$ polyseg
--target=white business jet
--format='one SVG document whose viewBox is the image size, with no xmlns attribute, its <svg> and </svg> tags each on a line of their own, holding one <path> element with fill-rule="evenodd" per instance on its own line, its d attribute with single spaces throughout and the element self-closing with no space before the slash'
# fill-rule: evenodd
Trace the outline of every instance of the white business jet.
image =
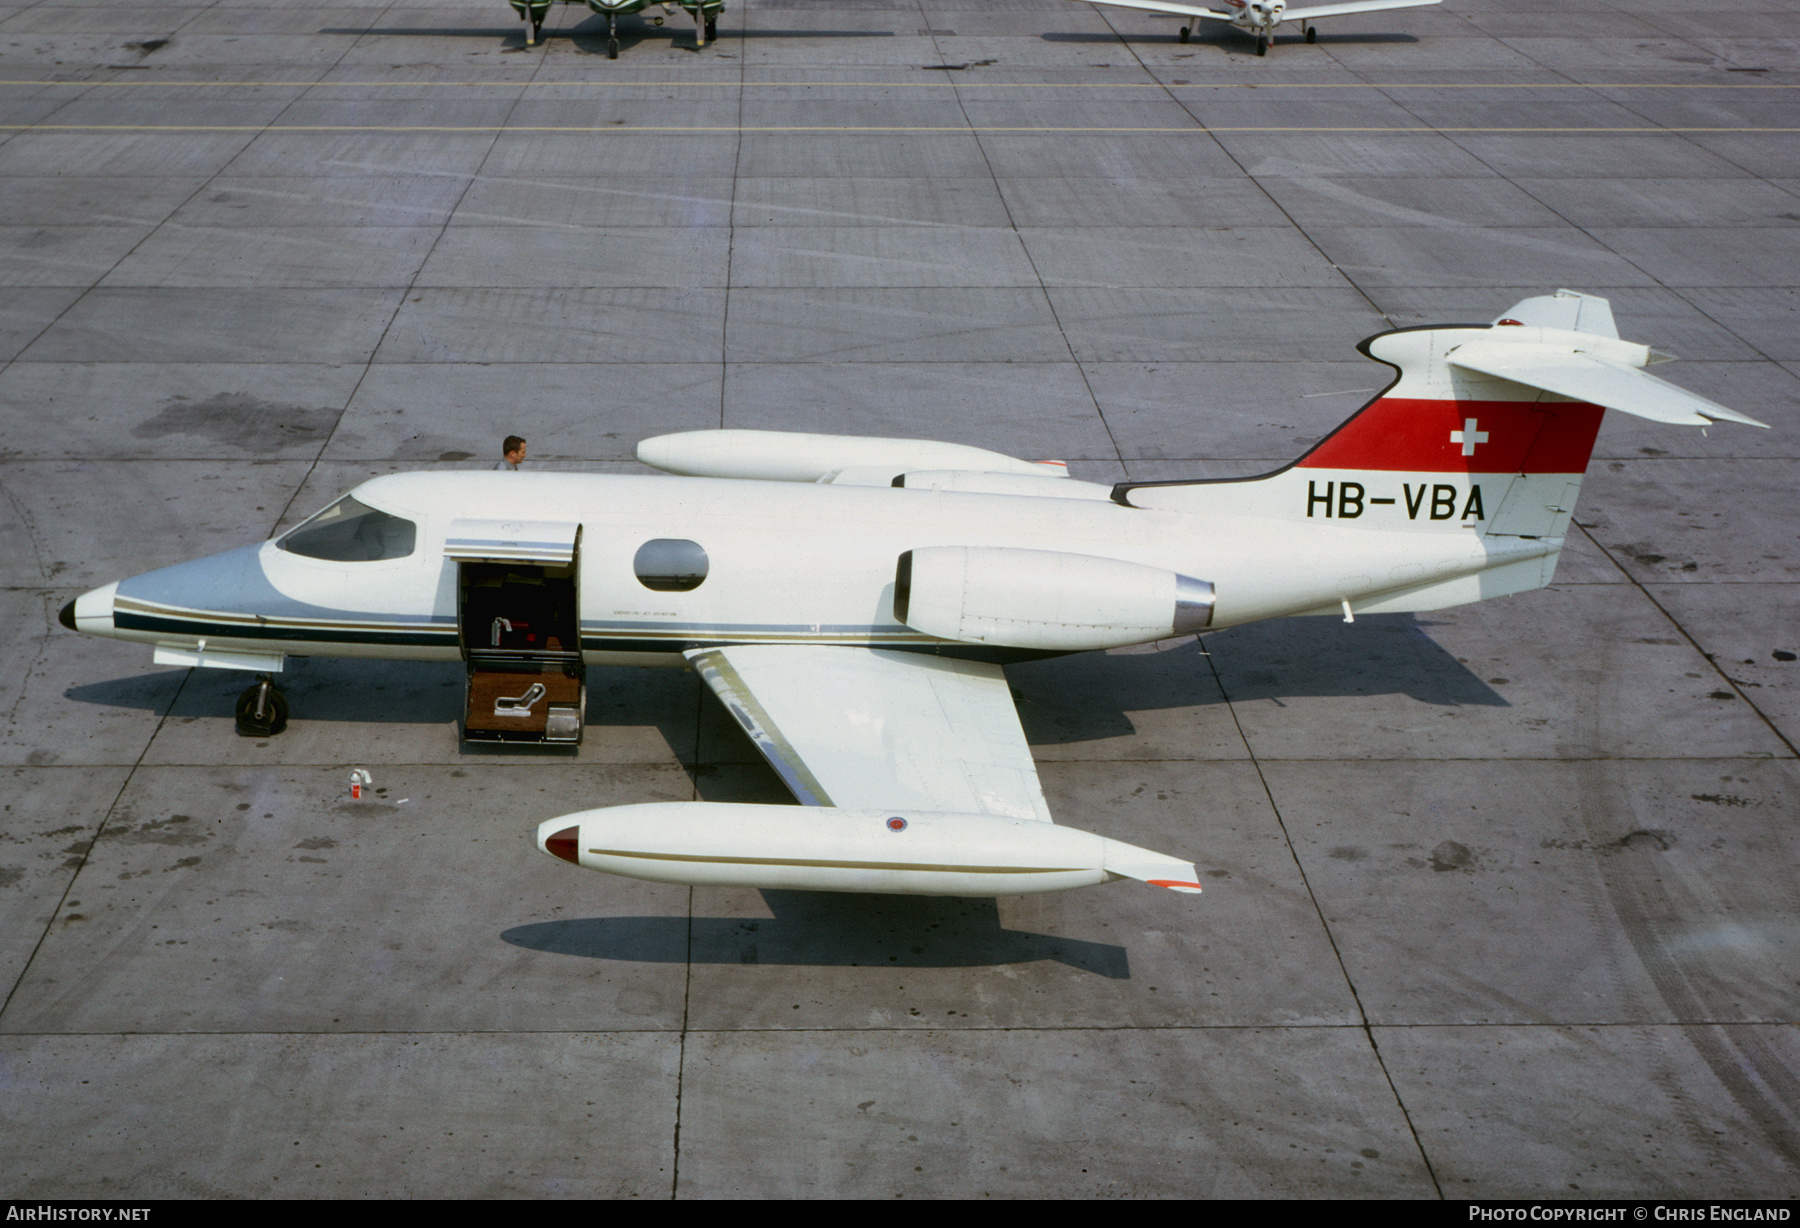
<svg viewBox="0 0 1800 1228">
<path fill-rule="evenodd" d="M 1081 0 L 1085 2 L 1174 15 L 1190 19 L 1190 24 L 1180 27 L 1179 42 L 1188 43 L 1193 28 L 1201 20 L 1223 21 L 1253 34 L 1256 40 L 1256 55 L 1263 56 L 1272 43 L 1276 27 L 1286 20 L 1302 23 L 1306 43 L 1313 43 L 1316 38 L 1314 20 L 1383 10 L 1436 5 L 1442 0 L 1361 0 L 1288 9 L 1284 0 L 1222 0 L 1225 11 L 1155 0 Z"/>
<path fill-rule="evenodd" d="M 1647 374 L 1658 352 L 1619 340 L 1606 299 L 1563 291 L 1521 302 L 1492 324 L 1407 328 L 1370 337 L 1359 350 L 1396 371 L 1394 383 L 1289 467 L 1248 479 L 1091 484 L 1066 477 L 1066 468 L 951 443 L 734 430 L 679 433 L 642 441 L 639 459 L 678 477 L 562 473 L 416 472 L 373 478 L 277 539 L 121 580 L 78 597 L 60 615 L 73 630 L 153 645 L 156 662 L 264 672 L 239 702 L 240 733 L 273 733 L 286 706 L 268 678 L 290 654 L 466 661 L 469 680 L 465 738 L 570 743 L 581 737 L 586 668 L 617 664 L 690 666 L 717 695 L 804 808 L 699 802 L 615 806 L 547 820 L 537 834 L 542 850 L 585 867 L 664 882 L 926 894 L 1013 895 L 1132 878 L 1184 893 L 1200 890 L 1192 863 L 1053 823 L 1000 665 L 1005 660 L 1131 645 L 1289 615 L 1430 611 L 1549 584 L 1605 407 L 1666 423 L 1759 422 Z"/>
</svg>

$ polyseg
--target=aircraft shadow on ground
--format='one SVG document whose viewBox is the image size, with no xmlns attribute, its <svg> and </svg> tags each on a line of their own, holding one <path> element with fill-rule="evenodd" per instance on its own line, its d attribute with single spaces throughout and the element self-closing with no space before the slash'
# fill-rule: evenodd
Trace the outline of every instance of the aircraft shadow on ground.
<svg viewBox="0 0 1800 1228">
<path fill-rule="evenodd" d="M 855 967 L 964 968 L 1052 961 L 1111 979 L 1130 979 L 1129 959 L 1123 946 L 1003 929 L 993 899 L 871 895 L 847 893 L 764 890 L 761 894 L 775 918 L 732 918 L 636 916 L 574 919 L 521 925 L 504 931 L 500 937 L 511 945 L 558 955 L 632 962 Z"/>
<path fill-rule="evenodd" d="M 1087 653 L 1013 666 L 1007 671 L 1028 742 L 1037 745 L 1065 744 L 1132 735 L 1134 728 L 1129 712 L 1264 701 L 1280 704 L 1291 699 L 1399 695 L 1432 706 L 1506 706 L 1507 701 L 1425 633 L 1429 625 L 1410 615 L 1364 615 L 1351 625 L 1336 617 L 1282 618 L 1206 635 L 1203 646 L 1189 639 L 1157 652 Z"/>
<path fill-rule="evenodd" d="M 418 726 L 458 724 L 465 713 L 465 666 L 459 662 L 418 662 L 365 659 L 291 658 L 276 680 L 288 699 L 294 724 L 363 723 Z M 603 740 L 611 726 L 656 727 L 680 760 L 691 761 L 695 743 L 694 717 L 700 682 L 681 670 L 589 669 L 585 741 Z M 249 672 L 199 669 L 138 675 L 65 688 L 64 699 L 113 708 L 165 714 L 171 719 L 231 719 L 238 694 L 255 680 Z M 579 751 L 568 746 L 463 742 L 460 753 L 473 756 L 573 758 Z"/>
<path fill-rule="evenodd" d="M 1131 713 L 1263 701 L 1281 704 L 1294 699 L 1399 695 L 1432 706 L 1506 706 L 1506 700 L 1425 633 L 1430 624 L 1409 615 L 1364 615 L 1349 625 L 1334 617 L 1287 618 L 1206 635 L 1210 657 L 1190 638 L 1158 651 L 1076 654 L 1008 667 L 1008 675 L 1027 740 L 1034 745 L 1060 745 L 1133 735 Z M 461 663 L 295 658 L 277 679 L 289 697 L 295 722 L 452 723 L 462 716 L 464 668 Z M 694 761 L 694 704 L 712 704 L 693 677 L 679 672 L 595 666 L 588 673 L 587 739 L 604 738 L 609 727 L 656 725 L 682 762 Z M 62 694 L 75 702 L 189 718 L 228 718 L 238 693 L 254 679 L 248 672 L 197 670 L 183 683 L 178 672 L 146 674 L 69 687 Z M 723 736 L 743 741 L 727 755 L 708 753 L 707 762 L 761 761 L 732 722 L 719 721 Z"/>
<path fill-rule="evenodd" d="M 462 716 L 464 667 L 459 663 L 447 663 L 290 657 L 285 670 L 274 678 L 289 698 L 296 720 L 428 724 L 456 720 Z M 167 711 L 171 718 L 231 717 L 237 694 L 256 679 L 249 671 L 194 670 Z M 181 681 L 180 673 L 170 672 L 117 679 L 68 688 L 64 697 L 79 702 L 126 708 L 161 710 L 168 702 L 168 686 L 149 685 L 161 681 L 171 686 Z"/>
</svg>

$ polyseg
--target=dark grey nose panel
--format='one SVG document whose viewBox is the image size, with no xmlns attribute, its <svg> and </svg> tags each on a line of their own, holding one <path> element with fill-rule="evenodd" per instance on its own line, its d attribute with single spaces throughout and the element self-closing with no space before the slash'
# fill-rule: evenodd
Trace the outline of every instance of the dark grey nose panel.
<svg viewBox="0 0 1800 1228">
<path fill-rule="evenodd" d="M 72 631 L 77 630 L 75 619 L 75 600 L 70 600 L 60 610 L 58 618 L 60 623 L 66 628 Z"/>
</svg>

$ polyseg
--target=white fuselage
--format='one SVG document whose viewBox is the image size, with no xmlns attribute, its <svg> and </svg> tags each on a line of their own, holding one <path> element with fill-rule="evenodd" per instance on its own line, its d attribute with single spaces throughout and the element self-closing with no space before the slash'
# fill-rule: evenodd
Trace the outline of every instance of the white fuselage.
<svg viewBox="0 0 1800 1228">
<path fill-rule="evenodd" d="M 1247 30 L 1259 32 L 1270 32 L 1285 19 L 1285 0 L 1223 0 L 1233 14 L 1232 24 Z"/>
<path fill-rule="evenodd" d="M 1553 556 L 1561 541 L 1483 538 L 1477 530 L 1424 533 L 1406 526 L 1283 517 L 1285 505 L 1304 498 L 1304 475 L 1291 470 L 1260 481 L 1189 488 L 1182 511 L 1123 506 L 1089 483 L 1026 478 L 1042 496 L 709 478 L 538 473 L 409 473 L 374 479 L 355 490 L 357 500 L 416 524 L 415 548 L 405 558 L 351 563 L 304 557 L 270 542 L 121 581 L 80 598 L 74 611 L 81 630 L 175 648 L 241 649 L 273 654 L 455 659 L 464 651 L 458 636 L 457 564 L 444 551 L 448 526 L 460 518 L 579 523 L 579 615 L 582 657 L 592 664 L 682 664 L 681 651 L 697 644 L 792 643 L 927 647 L 945 642 L 895 618 L 896 565 L 902 553 L 938 546 L 971 546 L 1120 560 L 1210 582 L 1216 589 L 1212 628 L 1319 610 L 1492 569 L 1507 562 Z M 697 542 L 709 562 L 705 580 L 689 592 L 653 591 L 634 575 L 633 556 L 653 538 Z M 1073 651 L 1091 641 L 1038 644 Z"/>
</svg>

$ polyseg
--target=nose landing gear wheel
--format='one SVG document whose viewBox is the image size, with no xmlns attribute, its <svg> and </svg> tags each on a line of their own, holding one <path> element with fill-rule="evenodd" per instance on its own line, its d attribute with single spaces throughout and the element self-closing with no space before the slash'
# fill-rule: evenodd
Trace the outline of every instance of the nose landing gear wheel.
<svg viewBox="0 0 1800 1228">
<path fill-rule="evenodd" d="M 608 58 L 616 60 L 618 56 L 619 44 L 616 35 L 616 15 L 609 14 L 609 25 Z"/>
<path fill-rule="evenodd" d="M 268 677 L 262 677 L 239 696 L 235 709 L 237 734 L 247 737 L 269 737 L 280 733 L 286 726 L 290 707 L 285 696 Z"/>
<path fill-rule="evenodd" d="M 1268 48 L 1268 36 L 1258 35 L 1256 45 L 1256 54 L 1259 56 L 1266 56 Z"/>
<path fill-rule="evenodd" d="M 528 49 L 541 41 L 541 27 L 547 17 L 549 8 L 549 0 L 543 0 L 539 3 L 533 3 L 528 0 L 514 0 L 513 7 L 526 25 L 527 31 L 524 45 Z"/>
</svg>

